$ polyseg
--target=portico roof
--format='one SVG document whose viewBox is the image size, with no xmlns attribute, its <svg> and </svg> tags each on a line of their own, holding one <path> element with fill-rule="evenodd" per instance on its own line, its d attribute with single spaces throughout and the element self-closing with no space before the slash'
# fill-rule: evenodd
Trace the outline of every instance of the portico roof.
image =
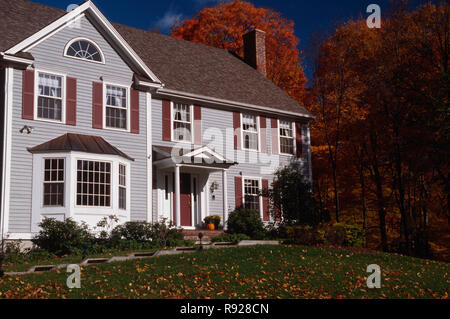
<svg viewBox="0 0 450 319">
<path fill-rule="evenodd" d="M 153 146 L 154 156 L 154 164 L 157 166 L 168 166 L 168 167 L 177 165 L 184 166 L 209 167 L 209 168 L 226 169 L 238 164 L 237 162 L 227 159 L 222 155 L 207 146 L 195 148 L 191 147 L 177 147 L 157 146 Z"/>
</svg>

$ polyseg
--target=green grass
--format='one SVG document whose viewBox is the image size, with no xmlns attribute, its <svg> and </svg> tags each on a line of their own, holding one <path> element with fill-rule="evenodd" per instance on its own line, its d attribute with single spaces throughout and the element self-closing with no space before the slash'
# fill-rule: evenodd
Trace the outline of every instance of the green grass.
<svg viewBox="0 0 450 319">
<path fill-rule="evenodd" d="M 228 298 L 409 298 L 448 298 L 450 283 L 449 273 L 450 269 L 449 264 L 388 254 L 357 254 L 352 252 L 327 249 L 284 246 L 261 246 L 256 247 L 209 250 L 193 254 L 173 256 L 162 256 L 158 258 L 86 267 L 82 269 L 82 288 L 71 290 L 66 287 L 66 281 L 68 274 L 63 271 L 0 279 L 0 298 Z M 366 267 L 371 264 L 381 265 L 382 275 L 382 290 L 368 290 L 366 283 Z"/>
</svg>

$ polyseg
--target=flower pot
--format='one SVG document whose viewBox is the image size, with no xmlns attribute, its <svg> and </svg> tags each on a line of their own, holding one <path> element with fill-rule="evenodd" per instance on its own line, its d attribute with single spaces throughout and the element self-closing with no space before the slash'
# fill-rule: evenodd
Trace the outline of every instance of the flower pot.
<svg viewBox="0 0 450 319">
<path fill-rule="evenodd" d="M 208 224 L 207 227 L 208 230 L 213 231 L 215 230 L 215 225 L 213 224 Z"/>
</svg>

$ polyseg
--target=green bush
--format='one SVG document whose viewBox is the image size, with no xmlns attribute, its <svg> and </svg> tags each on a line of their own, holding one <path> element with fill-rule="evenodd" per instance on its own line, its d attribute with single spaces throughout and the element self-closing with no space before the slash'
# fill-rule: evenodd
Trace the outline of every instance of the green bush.
<svg viewBox="0 0 450 319">
<path fill-rule="evenodd" d="M 286 238 L 288 243 L 298 245 L 305 245 L 310 246 L 324 243 L 324 237 L 322 232 L 310 226 L 287 226 L 283 228 L 285 228 Z"/>
<path fill-rule="evenodd" d="M 166 220 L 161 222 L 152 224 L 145 222 L 128 222 L 122 225 L 120 225 L 114 228 L 111 234 L 112 245 L 116 246 L 121 244 L 124 241 L 140 243 L 151 243 L 155 247 L 172 247 L 177 245 L 181 242 L 184 242 L 184 235 L 182 230 L 178 229 L 172 224 L 167 225 Z"/>
<path fill-rule="evenodd" d="M 181 229 L 177 229 L 171 222 L 168 226 L 165 219 L 159 223 L 155 223 L 151 225 L 151 241 L 160 247 L 173 247 L 177 246 L 181 243 L 186 246 L 186 242 L 184 240 L 184 235 Z"/>
<path fill-rule="evenodd" d="M 248 236 L 244 234 L 223 234 L 218 236 L 217 236 L 212 239 L 212 242 L 217 243 L 217 242 L 228 243 L 238 243 L 244 240 L 248 240 L 252 239 Z"/>
<path fill-rule="evenodd" d="M 363 247 L 365 243 L 365 232 L 361 227 L 357 226 L 349 225 L 341 223 L 337 223 L 327 229 L 326 234 L 326 242 L 331 245 L 353 247 Z"/>
<path fill-rule="evenodd" d="M 59 256 L 70 254 L 78 254 L 83 252 L 84 247 L 91 245 L 95 238 L 90 233 L 86 224 L 79 224 L 69 218 L 63 222 L 52 219 L 46 219 L 38 225 L 41 229 L 32 242 L 37 246 L 42 249 Z"/>
<path fill-rule="evenodd" d="M 129 222 L 118 226 L 113 229 L 111 233 L 111 238 L 115 241 L 125 240 L 128 241 L 132 241 L 140 243 L 147 242 L 152 240 L 152 227 L 150 223 L 144 222 Z"/>
<path fill-rule="evenodd" d="M 264 225 L 259 214 L 253 210 L 245 209 L 239 209 L 229 214 L 227 225 L 227 233 L 232 234 L 244 234 L 248 236 L 252 239 L 264 239 L 265 235 L 265 230 Z"/>
</svg>

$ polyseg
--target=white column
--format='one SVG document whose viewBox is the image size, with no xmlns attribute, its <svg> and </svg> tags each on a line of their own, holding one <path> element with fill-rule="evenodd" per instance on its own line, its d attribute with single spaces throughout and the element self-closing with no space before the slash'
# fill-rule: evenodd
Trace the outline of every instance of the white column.
<svg viewBox="0 0 450 319">
<path fill-rule="evenodd" d="M 181 227 L 181 223 L 180 202 L 180 168 L 177 164 L 177 166 L 175 166 L 175 213 L 176 225 L 177 227 Z"/>
<path fill-rule="evenodd" d="M 2 193 L 0 197 L 1 201 L 0 208 L 0 240 L 4 239 L 9 231 L 9 216 L 10 212 L 9 208 L 10 194 L 10 181 L 11 183 L 10 174 L 11 163 L 12 133 L 12 120 L 13 98 L 13 92 L 14 70 L 12 67 L 6 67 L 4 71 L 5 72 L 4 99 L 4 106 L 5 110 L 4 117 L 4 123 L 1 123 L 4 131 L 3 134 L 3 154 L 2 179 L 1 181 L 2 185 Z"/>
<path fill-rule="evenodd" d="M 227 171 L 225 170 L 224 169 L 222 173 L 223 187 L 223 224 L 226 229 L 226 223 L 228 219 L 228 197 L 227 190 L 228 192 L 227 185 Z"/>
<path fill-rule="evenodd" d="M 147 129 L 146 133 L 147 137 L 147 222 L 155 222 L 159 220 L 154 221 L 153 218 L 153 169 L 152 146 L 152 96 L 150 92 L 145 92 L 146 100 L 147 124 L 146 122 Z"/>
</svg>

